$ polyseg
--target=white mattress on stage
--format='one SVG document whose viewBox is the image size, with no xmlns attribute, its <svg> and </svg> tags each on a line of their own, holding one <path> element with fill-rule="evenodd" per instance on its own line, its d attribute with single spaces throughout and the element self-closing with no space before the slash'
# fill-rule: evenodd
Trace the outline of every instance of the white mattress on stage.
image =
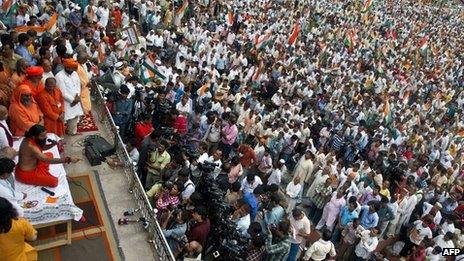
<svg viewBox="0 0 464 261">
<path fill-rule="evenodd" d="M 31 201 L 37 201 L 37 206 L 28 209 L 24 208 L 24 217 L 30 221 L 34 225 L 75 219 L 77 221 L 81 219 L 83 211 L 74 204 L 63 164 L 50 164 L 50 173 L 58 178 L 58 186 L 54 188 L 46 187 L 55 193 L 52 199 L 47 202 L 49 194 L 41 190 L 41 186 L 27 185 L 17 181 L 15 183 L 15 190 L 18 192 L 23 192 L 27 194 L 27 196 L 24 202 Z M 52 152 L 55 158 L 60 157 L 60 154 L 56 145 L 47 152 Z M 21 139 L 14 142 L 14 148 L 18 151 L 22 139 Z M 53 134 L 48 134 L 49 138 L 57 140 L 57 137 Z"/>
</svg>

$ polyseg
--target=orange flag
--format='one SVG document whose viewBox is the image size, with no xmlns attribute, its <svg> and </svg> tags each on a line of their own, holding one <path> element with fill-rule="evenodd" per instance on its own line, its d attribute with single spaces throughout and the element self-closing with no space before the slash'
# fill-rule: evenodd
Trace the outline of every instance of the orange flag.
<svg viewBox="0 0 464 261">
<path fill-rule="evenodd" d="M 300 32 L 301 28 L 300 29 L 300 25 L 297 21 L 297 23 L 295 23 L 294 28 L 293 26 L 292 32 L 288 41 L 289 46 L 290 45 L 294 45 Z"/>
</svg>

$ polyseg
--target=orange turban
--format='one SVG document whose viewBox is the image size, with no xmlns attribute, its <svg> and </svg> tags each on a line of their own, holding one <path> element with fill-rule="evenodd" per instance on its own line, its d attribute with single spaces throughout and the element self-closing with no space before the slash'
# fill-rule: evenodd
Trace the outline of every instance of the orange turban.
<svg viewBox="0 0 464 261">
<path fill-rule="evenodd" d="M 75 60 L 71 58 L 67 58 L 69 59 L 63 59 L 62 63 L 64 67 L 73 69 L 77 69 L 78 65 L 78 62 Z"/>
<path fill-rule="evenodd" d="M 44 73 L 44 69 L 40 66 L 31 66 L 26 69 L 26 73 L 28 77 L 40 76 Z"/>
</svg>

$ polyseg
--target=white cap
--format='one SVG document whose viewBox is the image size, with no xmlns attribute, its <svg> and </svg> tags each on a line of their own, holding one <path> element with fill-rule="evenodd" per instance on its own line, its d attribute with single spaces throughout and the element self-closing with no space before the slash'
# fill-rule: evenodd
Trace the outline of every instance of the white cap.
<svg viewBox="0 0 464 261">
<path fill-rule="evenodd" d="M 115 65 L 115 69 L 116 67 L 118 69 L 124 65 L 124 63 L 120 61 L 120 62 L 115 63 L 114 67 Z"/>
</svg>

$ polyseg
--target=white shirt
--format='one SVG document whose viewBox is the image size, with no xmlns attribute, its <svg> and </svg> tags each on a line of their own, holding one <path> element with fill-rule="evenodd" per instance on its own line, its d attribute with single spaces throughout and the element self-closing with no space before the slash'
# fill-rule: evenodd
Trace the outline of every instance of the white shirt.
<svg viewBox="0 0 464 261">
<path fill-rule="evenodd" d="M 138 152 L 137 148 L 132 149 L 129 153 L 130 159 L 131 159 L 133 163 L 138 163 L 139 157 L 139 150 Z"/>
<path fill-rule="evenodd" d="M 3 121 L 0 121 L 0 124 L 4 126 L 5 128 L 0 127 L 0 149 L 2 149 L 6 147 L 10 147 L 9 146 L 7 135 L 7 132 L 13 137 L 5 120 L 1 120 Z M 6 128 L 6 131 L 5 130 Z"/>
<path fill-rule="evenodd" d="M 184 189 L 181 194 L 183 199 L 189 199 L 192 194 L 193 194 L 195 190 L 195 186 L 193 182 L 190 179 L 186 181 L 184 185 Z"/>
<path fill-rule="evenodd" d="M 453 241 L 451 240 L 445 241 L 444 239 L 444 235 L 438 235 L 438 236 L 433 239 L 433 240 L 438 247 L 439 245 L 442 249 L 447 248 L 453 248 L 455 247 Z"/>
<path fill-rule="evenodd" d="M 306 216 L 305 214 L 302 219 L 298 220 L 293 219 L 293 215 L 289 215 L 289 221 L 292 229 L 291 233 L 290 240 L 291 243 L 300 244 L 304 242 L 304 238 L 297 234 L 300 232 L 306 234 L 310 234 L 311 232 L 311 224 L 309 220 Z"/>
<path fill-rule="evenodd" d="M 164 44 L 164 41 L 162 37 L 163 36 L 155 35 L 153 39 L 154 46 L 157 47 L 162 48 Z"/>
<path fill-rule="evenodd" d="M 75 105 L 71 108 L 71 104 L 74 100 L 76 95 L 80 95 L 80 80 L 77 72 L 74 72 L 70 75 L 65 72 L 65 70 L 61 70 L 55 77 L 57 86 L 59 87 L 62 93 L 64 100 L 65 106 L 64 110 L 65 114 L 65 120 L 69 120 L 79 116 L 83 115 L 82 107 L 80 102 Z"/>
<path fill-rule="evenodd" d="M 239 232 L 240 234 L 245 235 L 247 234 L 247 231 L 251 223 L 251 219 L 250 214 L 248 214 L 240 218 L 236 221 L 236 228 Z"/>
<path fill-rule="evenodd" d="M 191 113 L 191 109 L 190 104 L 188 101 L 184 106 L 182 103 L 183 102 L 180 102 L 176 104 L 176 110 L 182 113 L 183 112 L 189 114 Z"/>
<path fill-rule="evenodd" d="M 326 256 L 329 255 L 333 258 L 336 254 L 335 247 L 331 241 L 326 241 L 322 239 L 317 240 L 319 241 L 314 242 L 306 252 L 303 258 L 303 260 L 312 260 L 319 261 L 326 260 Z"/>
<path fill-rule="evenodd" d="M 355 252 L 357 256 L 365 259 L 369 258 L 370 254 L 375 250 L 378 244 L 378 240 L 376 236 L 372 237 L 370 234 L 370 230 L 364 230 L 361 234 L 361 241 L 356 245 Z"/>
<path fill-rule="evenodd" d="M 99 6 L 97 14 L 99 17 L 99 23 L 102 27 L 106 27 L 108 23 L 109 19 L 109 10 L 108 8 L 100 7 Z"/>
<path fill-rule="evenodd" d="M 420 244 L 425 237 L 429 238 L 430 240 L 432 237 L 432 233 L 429 227 L 424 228 L 421 220 L 418 220 L 413 223 L 414 224 L 414 228 L 417 232 L 417 238 L 415 238 L 412 236 L 414 232 L 413 231 L 409 237 L 412 243 L 417 244 L 415 245 L 420 245 Z"/>
<path fill-rule="evenodd" d="M 18 214 L 21 218 L 24 214 L 23 209 L 19 204 L 19 201 L 23 200 L 23 194 L 16 191 L 15 190 L 9 180 L 5 179 L 0 179 L 0 197 L 7 199 L 16 209 L 18 213 Z"/>
<path fill-rule="evenodd" d="M 299 183 L 295 185 L 293 181 L 292 181 L 287 185 L 286 190 L 286 194 L 291 198 L 296 198 L 299 194 L 302 187 L 300 183 Z"/>
<path fill-rule="evenodd" d="M 441 256 L 441 252 L 440 254 L 433 254 L 433 247 L 428 247 L 426 250 L 426 260 L 429 261 L 438 261 L 442 259 L 445 259 Z"/>
<path fill-rule="evenodd" d="M 267 185 L 275 184 L 280 185 L 281 182 L 282 172 L 280 169 L 276 168 L 277 169 L 273 169 L 268 179 Z"/>
<path fill-rule="evenodd" d="M 257 176 L 256 175 L 254 181 L 252 184 L 248 183 L 247 179 L 246 178 L 242 180 L 241 186 L 241 190 L 244 194 L 248 192 L 251 193 L 253 193 L 253 190 L 258 186 L 262 184 L 263 184 L 261 178 Z"/>
</svg>

